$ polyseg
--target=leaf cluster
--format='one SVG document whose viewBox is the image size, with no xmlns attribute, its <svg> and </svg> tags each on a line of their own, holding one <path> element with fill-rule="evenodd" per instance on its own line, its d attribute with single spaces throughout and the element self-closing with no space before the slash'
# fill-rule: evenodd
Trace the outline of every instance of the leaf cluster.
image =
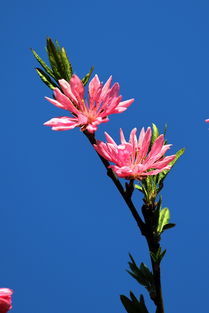
<svg viewBox="0 0 209 313">
<path fill-rule="evenodd" d="M 168 164 L 172 167 L 168 170 L 162 171 L 162 172 L 156 175 L 152 175 L 148 176 L 141 181 L 141 185 L 139 185 L 135 184 L 135 188 L 137 189 L 144 194 L 144 201 L 147 205 L 148 204 L 154 203 L 157 196 L 162 189 L 163 187 L 164 181 L 170 171 L 173 167 L 177 161 L 183 154 L 185 150 L 186 149 L 182 148 L 176 154 L 176 158 Z M 159 131 L 156 125 L 153 122 L 152 127 L 152 134 L 151 143 L 149 149 L 150 152 L 152 146 L 154 142 L 158 137 L 159 135 Z M 166 129 L 164 132 L 165 133 Z M 166 145 L 166 140 L 165 143 Z"/>
<path fill-rule="evenodd" d="M 139 301 L 131 291 L 130 293 L 130 299 L 127 297 L 123 295 L 120 296 L 121 301 L 123 305 L 128 313 L 148 313 L 148 311 L 145 304 L 143 295 L 140 295 Z"/>
<path fill-rule="evenodd" d="M 136 263 L 131 255 L 132 254 L 129 254 L 131 261 L 132 262 L 128 262 L 130 268 L 131 269 L 126 271 L 133 277 L 133 278 L 137 280 L 137 282 L 146 288 L 150 295 L 151 299 L 154 299 L 156 295 L 154 278 L 152 273 L 144 263 L 141 263 L 139 268 L 136 264 Z"/>
<path fill-rule="evenodd" d="M 69 82 L 73 74 L 73 70 L 72 65 L 67 55 L 66 51 L 64 47 L 60 47 L 58 42 L 53 43 L 52 39 L 47 37 L 46 44 L 46 50 L 50 66 L 47 65 L 37 53 L 34 49 L 31 49 L 34 56 L 41 66 L 43 68 L 35 68 L 38 74 L 41 79 L 50 89 L 59 88 L 58 80 L 63 79 Z M 85 76 L 82 80 L 84 86 L 87 84 L 93 71 L 93 66 L 90 70 Z"/>
</svg>

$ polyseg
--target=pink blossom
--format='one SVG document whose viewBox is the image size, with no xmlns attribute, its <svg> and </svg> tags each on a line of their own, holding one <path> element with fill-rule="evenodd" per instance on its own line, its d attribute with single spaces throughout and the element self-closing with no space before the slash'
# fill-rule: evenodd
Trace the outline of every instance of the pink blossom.
<svg viewBox="0 0 209 313">
<path fill-rule="evenodd" d="M 13 292 L 11 289 L 5 288 L 0 288 L 0 313 L 5 313 L 12 308 L 11 294 L 12 296 Z"/>
<path fill-rule="evenodd" d="M 59 80 L 59 84 L 62 90 L 61 92 L 59 88 L 54 89 L 54 99 L 46 97 L 47 100 L 56 106 L 71 112 L 73 117 L 64 116 L 55 118 L 53 118 L 45 123 L 43 125 L 51 126 L 53 130 L 65 130 L 72 129 L 80 126 L 82 131 L 86 130 L 90 133 L 94 133 L 97 129 L 98 125 L 108 121 L 108 114 L 120 113 L 126 110 L 135 99 L 132 99 L 121 102 L 122 97 L 119 93 L 120 87 L 118 83 L 116 83 L 110 88 L 112 78 L 111 76 L 103 86 L 96 74 L 89 84 L 88 90 L 89 98 L 88 102 L 84 98 L 84 85 L 78 76 L 73 75 L 69 82 L 69 83 L 63 79 Z"/>
<path fill-rule="evenodd" d="M 137 129 L 135 128 L 131 131 L 130 136 L 129 142 L 127 142 L 124 136 L 122 129 L 120 129 L 120 136 L 121 144 L 117 145 L 113 139 L 108 135 L 110 134 L 105 133 L 107 144 L 101 141 L 97 141 L 97 144 L 94 146 L 97 152 L 103 157 L 109 161 L 116 164 L 108 166 L 120 177 L 128 179 L 136 179 L 140 180 L 149 175 L 155 175 L 165 170 L 169 170 L 171 166 L 168 164 L 175 159 L 175 155 L 168 156 L 164 156 L 166 152 L 170 147 L 172 145 L 164 145 L 164 135 L 160 135 L 154 142 L 151 147 L 151 143 L 152 133 L 150 126 L 146 131 L 142 127 L 138 140 L 136 136 Z"/>
<path fill-rule="evenodd" d="M 205 122 L 209 122 L 209 119 L 206 119 Z"/>
</svg>

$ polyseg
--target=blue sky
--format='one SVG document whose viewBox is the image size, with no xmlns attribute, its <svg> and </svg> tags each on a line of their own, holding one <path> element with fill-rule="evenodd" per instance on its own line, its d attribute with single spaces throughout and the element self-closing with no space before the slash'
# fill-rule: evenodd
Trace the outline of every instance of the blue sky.
<svg viewBox="0 0 209 313">
<path fill-rule="evenodd" d="M 206 313 L 208 309 L 208 286 L 209 270 L 208 237 L 209 215 L 208 211 L 209 139 L 208 124 L 203 122 L 209 115 L 209 2 L 202 0 L 150 1 L 92 1 L 20 1 L 3 2 L 1 9 L 1 131 L 1 199 L 0 203 L 1 217 L 0 224 L 1 246 L 0 286 L 15 289 L 13 313 L 55 313 L 59 312 L 80 313 L 125 313 L 119 299 L 119 294 L 128 294 L 131 289 L 138 295 L 143 292 L 146 302 L 150 303 L 146 292 L 132 280 L 126 272 L 129 252 L 140 262 L 149 263 L 145 241 L 139 234 L 131 215 L 109 179 L 105 175 L 105 171 L 86 139 L 78 129 L 65 132 L 54 132 L 41 124 L 52 117 L 64 114 L 43 98 L 51 95 L 50 90 L 42 84 L 34 70 L 37 65 L 30 51 L 31 46 L 45 59 L 45 39 L 49 35 L 67 49 L 76 74 L 83 76 L 93 64 L 102 82 L 113 74 L 113 80 L 120 82 L 123 99 L 135 97 L 135 101 L 125 113 L 110 117 L 110 122 L 99 127 L 97 138 L 104 139 L 103 134 L 105 130 L 117 139 L 120 126 L 127 135 L 134 126 L 140 129 L 156 123 L 162 131 L 164 124 L 168 124 L 167 140 L 173 144 L 172 153 L 184 146 L 187 151 L 167 179 L 163 194 L 163 203 L 171 209 L 172 222 L 177 223 L 177 227 L 164 234 L 162 244 L 167 253 L 162 265 L 162 275 L 166 312 L 173 313 L 179 312 Z M 134 198 L 140 207 L 140 198 Z M 153 306 L 149 304 L 150 312 L 154 312 Z"/>
</svg>

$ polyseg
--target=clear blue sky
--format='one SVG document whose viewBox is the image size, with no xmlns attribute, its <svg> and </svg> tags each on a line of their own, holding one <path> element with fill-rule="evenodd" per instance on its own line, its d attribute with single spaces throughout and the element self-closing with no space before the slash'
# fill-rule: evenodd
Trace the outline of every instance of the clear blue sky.
<svg viewBox="0 0 209 313">
<path fill-rule="evenodd" d="M 139 234 L 131 215 L 109 179 L 105 176 L 105 172 L 96 155 L 79 129 L 65 132 L 55 132 L 41 125 L 50 118 L 64 113 L 45 100 L 43 96 L 51 96 L 50 90 L 42 84 L 34 70 L 37 65 L 29 49 L 33 47 L 45 59 L 45 38 L 49 36 L 58 40 L 67 50 L 77 74 L 83 76 L 92 64 L 103 82 L 112 74 L 114 81 L 119 81 L 124 99 L 135 97 L 135 102 L 125 113 L 112 116 L 109 123 L 100 125 L 97 136 L 102 140 L 105 129 L 118 139 L 118 129 L 122 126 L 126 134 L 134 127 L 150 126 L 153 121 L 163 130 L 164 124 L 168 124 L 167 140 L 174 145 L 170 151 L 174 152 L 185 146 L 187 151 L 168 178 L 163 193 L 163 204 L 171 209 L 172 222 L 177 223 L 177 227 L 167 232 L 163 237 L 162 244 L 168 250 L 162 266 L 166 313 L 186 312 L 195 313 L 208 313 L 208 297 L 209 264 L 208 241 L 209 214 L 208 210 L 209 142 L 208 124 L 204 123 L 204 119 L 209 117 L 209 2 L 205 0 L 185 0 L 167 1 L 163 0 L 95 1 L 30 1 L 15 1 L 4 1 L 1 6 L 1 125 L 0 185 L 1 190 L 0 219 L 1 252 L 0 257 L 0 287 L 9 287 L 15 289 L 13 313 L 120 313 L 125 312 L 119 299 L 119 294 L 127 294 L 132 289 L 138 296 L 142 291 L 148 303 L 148 295 L 126 272 L 129 251 L 139 261 L 149 264 L 145 242 Z M 150 305 L 150 313 L 155 311 Z"/>
</svg>

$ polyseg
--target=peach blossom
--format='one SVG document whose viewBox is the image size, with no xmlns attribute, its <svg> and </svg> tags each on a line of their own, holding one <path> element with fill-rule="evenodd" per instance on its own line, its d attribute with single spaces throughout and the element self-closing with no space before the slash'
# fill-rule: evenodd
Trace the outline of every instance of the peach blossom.
<svg viewBox="0 0 209 313">
<path fill-rule="evenodd" d="M 11 294 L 12 296 L 13 292 L 11 289 L 5 288 L 0 288 L 0 313 L 5 313 L 12 308 Z"/>
<path fill-rule="evenodd" d="M 63 79 L 59 80 L 59 84 L 62 89 L 54 88 L 54 99 L 46 97 L 47 100 L 56 106 L 72 113 L 73 117 L 64 116 L 53 118 L 45 123 L 43 125 L 51 126 L 53 130 L 65 130 L 72 129 L 76 127 L 80 127 L 82 131 L 86 130 L 90 133 L 94 133 L 97 129 L 99 124 L 107 122 L 109 114 L 120 113 L 126 110 L 135 99 L 132 99 L 121 102 L 123 96 L 119 95 L 120 87 L 118 83 L 116 83 L 110 88 L 112 78 L 111 76 L 103 86 L 96 74 L 89 84 L 88 91 L 89 97 L 88 101 L 84 99 L 84 85 L 78 76 L 73 75 L 69 82 L 68 82 Z"/>
<path fill-rule="evenodd" d="M 109 134 L 105 133 L 106 138 L 107 142 L 97 141 L 97 144 L 94 146 L 97 152 L 103 157 L 109 161 L 114 163 L 114 165 L 110 165 L 110 168 L 120 177 L 128 179 L 136 179 L 140 180 L 144 178 L 149 175 L 155 175 L 165 170 L 170 170 L 170 162 L 175 159 L 176 155 L 165 156 L 166 151 L 170 148 L 171 144 L 164 144 L 164 135 L 159 135 L 151 146 L 152 131 L 150 127 L 146 129 L 146 133 L 143 127 L 137 140 L 136 133 L 138 129 L 135 128 L 131 131 L 129 141 L 127 142 L 124 136 L 122 129 L 120 131 L 120 136 L 121 144 L 117 145 L 113 139 L 111 138 Z"/>
</svg>

